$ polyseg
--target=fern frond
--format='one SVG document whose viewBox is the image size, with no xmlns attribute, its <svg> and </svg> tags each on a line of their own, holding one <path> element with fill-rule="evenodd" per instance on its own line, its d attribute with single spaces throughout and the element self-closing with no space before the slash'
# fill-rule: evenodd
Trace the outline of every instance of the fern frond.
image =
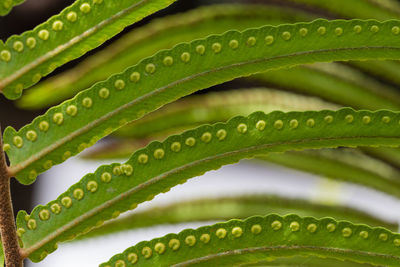
<svg viewBox="0 0 400 267">
<path fill-rule="evenodd" d="M 100 265 L 101 267 L 112 266 L 169 266 L 231 266 L 235 264 L 255 263 L 273 257 L 288 257 L 296 255 L 322 257 L 379 265 L 400 266 L 400 234 L 394 233 L 382 228 L 372 228 L 366 225 L 358 225 L 345 221 L 337 221 L 331 218 L 317 219 L 310 217 L 300 217 L 293 214 L 282 217 L 274 213 L 265 217 L 257 216 L 251 217 L 245 220 L 231 220 L 227 222 L 203 227 L 196 229 L 186 229 L 178 234 L 169 234 L 163 237 L 140 243 L 111 258 L 108 262 Z"/>
<path fill-rule="evenodd" d="M 50 73 L 60 66 L 84 54 L 88 51 L 100 45 L 123 30 L 127 26 L 173 3 L 176 0 L 125 0 L 111 1 L 95 0 L 91 1 L 83 0 L 76 0 L 72 5 L 66 8 L 59 14 L 52 17 L 47 21 L 34 29 L 17 36 L 10 37 L 5 43 L 0 42 L 0 90 L 8 99 L 15 99 L 21 96 L 23 90 L 36 83 L 43 77 Z"/>
<path fill-rule="evenodd" d="M 23 3 L 26 0 L 0 0 L 0 16 L 4 16 L 8 14 L 12 9 L 15 6 Z"/>
<path fill-rule="evenodd" d="M 143 149 L 136 151 L 126 163 L 100 166 L 95 173 L 88 174 L 55 200 L 44 206 L 37 206 L 29 216 L 25 211 L 20 211 L 17 216 L 17 225 L 23 246 L 22 253 L 34 261 L 39 261 L 55 249 L 58 242 L 68 240 L 99 225 L 104 221 L 117 216 L 122 212 L 135 208 L 138 204 L 151 199 L 159 193 L 168 191 L 172 187 L 204 172 L 217 169 L 223 165 L 234 163 L 242 159 L 269 152 L 343 146 L 378 145 L 400 146 L 400 113 L 385 111 L 372 112 L 366 111 L 355 111 L 347 107 L 338 111 L 302 112 L 273 112 L 268 115 L 258 112 L 246 117 L 236 117 L 225 124 L 206 125 L 179 135 L 171 136 L 163 142 L 153 142 Z"/>
<path fill-rule="evenodd" d="M 310 23 L 299 23 L 290 25 L 268 26 L 256 29 L 250 29 L 243 32 L 232 31 L 219 35 L 210 36 L 206 39 L 181 44 L 170 50 L 164 50 L 119 74 L 112 76 L 106 81 L 98 83 L 91 88 L 80 93 L 76 97 L 50 109 L 47 113 L 37 118 L 30 124 L 17 131 L 9 126 L 4 133 L 7 153 L 11 162 L 10 173 L 16 177 L 21 183 L 28 184 L 33 182 L 38 174 L 46 170 L 53 165 L 61 163 L 68 157 L 76 154 L 121 126 L 181 97 L 202 89 L 239 77 L 269 70 L 302 64 L 316 62 L 357 59 L 400 59 L 400 45 L 396 37 L 400 32 L 400 21 L 379 22 L 372 20 L 339 20 L 333 21 L 317 20 Z"/>
<path fill-rule="evenodd" d="M 340 220 L 348 220 L 352 222 L 384 227 L 394 231 L 398 229 L 398 224 L 374 216 L 355 209 L 338 205 L 329 205 L 296 198 L 286 198 L 281 196 L 267 195 L 253 195 L 255 194 L 232 197 L 224 197 L 192 200 L 190 201 L 183 201 L 165 206 L 153 208 L 144 211 L 133 213 L 120 219 L 114 220 L 80 237 L 78 240 L 100 236 L 133 229 L 148 227 L 165 224 L 177 224 L 187 222 L 224 220 L 228 220 L 233 218 L 240 219 L 244 219 L 251 216 L 275 213 L 281 215 L 293 213 L 303 216 L 312 216 L 317 218 L 328 217 L 333 217 Z"/>
</svg>

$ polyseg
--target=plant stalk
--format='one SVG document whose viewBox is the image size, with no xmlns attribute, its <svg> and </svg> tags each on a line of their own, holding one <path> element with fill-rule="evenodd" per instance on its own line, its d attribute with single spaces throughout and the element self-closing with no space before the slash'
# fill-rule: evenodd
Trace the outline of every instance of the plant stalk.
<svg viewBox="0 0 400 267">
<path fill-rule="evenodd" d="M 0 229 L 1 237 L 6 264 L 6 267 L 23 267 L 23 259 L 20 254 L 20 248 L 17 237 L 16 232 L 16 226 L 14 218 L 14 214 L 12 204 L 10 190 L 10 178 L 7 167 L 3 146 L 1 134 L 1 129 L 0 132 Z"/>
</svg>

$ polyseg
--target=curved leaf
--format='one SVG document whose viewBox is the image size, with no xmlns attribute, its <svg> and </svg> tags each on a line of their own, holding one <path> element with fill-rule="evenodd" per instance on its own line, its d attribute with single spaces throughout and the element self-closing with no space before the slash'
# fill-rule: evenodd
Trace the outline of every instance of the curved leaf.
<svg viewBox="0 0 400 267">
<path fill-rule="evenodd" d="M 374 18 L 379 20 L 394 19 L 400 17 L 400 5 L 397 1 L 393 0 L 354 0 L 350 1 L 344 0 L 337 0 L 332 2 L 315 0 L 285 0 L 282 2 L 290 2 L 302 4 L 309 6 L 316 7 L 334 14 L 348 18 L 365 18 L 363 19 Z"/>
<path fill-rule="evenodd" d="M 329 267 L 338 267 L 336 266 L 345 267 L 362 267 L 373 266 L 368 264 L 362 264 L 349 261 L 332 259 L 315 257 L 311 256 L 291 256 L 293 257 L 281 258 L 268 258 L 267 260 L 254 263 L 244 264 L 238 266 L 243 267 L 249 267 L 276 266 L 274 267 L 281 266 L 283 267 L 294 266 L 298 267 L 300 263 L 301 266 L 314 267 L 318 267 L 322 266 Z"/>
<path fill-rule="evenodd" d="M 295 255 L 324 257 L 378 265 L 400 266 L 400 254 L 399 250 L 400 234 L 394 233 L 382 228 L 372 228 L 366 225 L 356 225 L 346 221 L 337 221 L 331 218 L 317 219 L 310 217 L 300 217 L 293 214 L 282 217 L 275 214 L 264 217 L 258 216 L 251 217 L 245 220 L 231 220 L 227 222 L 199 228 L 195 230 L 191 229 L 184 230 L 178 234 L 169 234 L 163 237 L 140 243 L 111 258 L 109 262 L 101 264 L 101 267 L 122 265 L 129 266 L 179 266 L 232 266 L 232 264 L 253 263 L 273 257 L 287 257 Z"/>
<path fill-rule="evenodd" d="M 248 77 L 252 81 L 260 82 L 264 84 L 287 90 L 299 92 L 320 97 L 326 100 L 355 108 L 370 109 L 374 110 L 383 108 L 396 110 L 400 110 L 400 94 L 396 88 L 385 85 L 353 68 L 342 64 L 334 63 L 317 63 L 317 64 L 301 66 L 277 71 L 263 73 Z M 369 61 L 365 64 L 373 65 Z"/>
<path fill-rule="evenodd" d="M 257 5 L 222 4 L 218 5 L 205 6 L 180 14 L 157 19 L 142 27 L 135 29 L 103 50 L 89 57 L 75 67 L 46 80 L 32 88 L 17 102 L 20 107 L 32 109 L 47 107 L 53 104 L 57 104 L 94 84 L 95 82 L 100 81 L 135 64 L 145 57 L 150 56 L 163 49 L 168 49 L 179 43 L 205 37 L 211 34 L 222 33 L 232 29 L 243 30 L 247 28 L 258 27 L 268 24 L 276 25 L 285 22 L 309 21 L 317 17 L 286 8 Z"/>
<path fill-rule="evenodd" d="M 400 58 L 400 44 L 397 39 L 396 35 L 400 22 L 395 20 L 385 22 L 354 20 L 345 21 L 339 20 L 333 21 L 317 20 L 310 23 L 299 23 L 291 25 L 267 26 L 242 32 L 232 31 L 219 35 L 210 36 L 206 39 L 193 41 L 189 44 L 181 44 L 170 50 L 162 51 L 121 73 L 111 77 L 106 81 L 98 83 L 91 88 L 82 92 L 72 99 L 52 108 L 45 114 L 37 118 L 30 124 L 17 131 L 9 126 L 4 133 L 4 140 L 11 163 L 10 174 L 15 176 L 21 183 L 28 184 L 33 182 L 38 174 L 55 164 L 61 163 L 69 156 L 76 154 L 126 123 L 139 118 L 165 104 L 201 89 L 243 76 L 274 69 L 319 61 L 327 61 L 357 59 L 391 59 Z"/>
<path fill-rule="evenodd" d="M 372 112 L 366 111 L 356 111 L 346 108 L 338 111 L 302 112 L 273 112 L 267 115 L 259 112 L 246 117 L 235 117 L 226 124 L 206 125 L 179 135 L 169 137 L 163 143 L 154 142 L 143 149 L 136 151 L 126 163 L 100 166 L 96 172 L 85 176 L 57 199 L 44 206 L 37 206 L 29 216 L 25 211 L 20 211 L 17 216 L 17 225 L 23 245 L 22 254 L 37 262 L 56 249 L 56 243 L 66 240 L 72 239 L 77 235 L 99 225 L 105 220 L 118 216 L 122 212 L 134 208 L 140 203 L 153 198 L 156 194 L 167 191 L 172 187 L 190 178 L 239 160 L 270 152 L 328 147 L 370 145 L 387 145 L 396 146 L 400 145 L 400 113 L 385 111 Z"/>
<path fill-rule="evenodd" d="M 220 92 L 215 92 L 199 95 L 190 96 L 169 104 L 145 116 L 139 120 L 134 121 L 116 131 L 114 135 L 119 137 L 140 138 L 150 138 L 155 135 L 163 137 L 163 138 L 171 133 L 175 133 L 207 123 L 224 122 L 235 116 L 241 115 L 246 116 L 256 111 L 261 111 L 268 113 L 275 110 L 286 111 L 300 111 L 330 109 L 338 109 L 339 106 L 321 100 L 317 98 L 295 94 L 267 88 L 244 88 Z M 128 155 L 133 151 L 131 150 Z"/>
<path fill-rule="evenodd" d="M 13 7 L 17 5 L 21 4 L 26 0 L 0 0 L 0 16 L 2 16 L 6 15 L 11 11 Z"/>
<path fill-rule="evenodd" d="M 92 1 L 78 0 L 73 4 L 66 8 L 59 14 L 52 17 L 44 23 L 38 26 L 34 30 L 28 31 L 19 36 L 12 36 L 4 43 L 0 41 L 0 90 L 8 99 L 15 99 L 21 96 L 22 90 L 36 83 L 43 77 L 65 63 L 79 57 L 88 51 L 100 45 L 108 39 L 122 31 L 125 27 L 173 3 L 176 0 L 126 0 L 110 1 L 96 0 Z"/>
<path fill-rule="evenodd" d="M 357 151 L 345 150 L 331 150 L 303 151 L 299 152 L 291 151 L 283 154 L 275 153 L 271 153 L 267 155 L 258 155 L 256 159 L 261 159 L 291 168 L 317 174 L 329 178 L 363 185 L 386 193 L 398 198 L 400 198 L 400 172 L 396 169 L 385 163 L 365 155 Z"/>
<path fill-rule="evenodd" d="M 256 215 L 261 215 L 275 213 L 282 215 L 290 213 L 295 213 L 304 216 L 312 216 L 317 218 L 328 217 L 333 217 L 342 220 L 349 220 L 358 223 L 364 223 L 369 225 L 386 227 L 391 230 L 398 230 L 398 224 L 393 222 L 386 221 L 358 210 L 338 205 L 330 205 L 318 203 L 296 198 L 287 198 L 279 196 L 269 195 L 244 195 L 244 196 L 202 199 L 176 203 L 161 207 L 154 208 L 132 214 L 123 218 L 112 221 L 83 235 L 78 239 L 85 239 L 113 233 L 117 232 L 163 224 L 174 224 L 186 222 L 220 220 L 228 220 L 233 218 L 242 219 Z"/>
<path fill-rule="evenodd" d="M 370 156 L 378 157 L 398 168 L 400 168 L 400 153 L 399 149 L 395 148 L 381 147 L 382 148 L 366 147 L 361 147 L 362 150 L 368 154 L 372 155 Z"/>
</svg>

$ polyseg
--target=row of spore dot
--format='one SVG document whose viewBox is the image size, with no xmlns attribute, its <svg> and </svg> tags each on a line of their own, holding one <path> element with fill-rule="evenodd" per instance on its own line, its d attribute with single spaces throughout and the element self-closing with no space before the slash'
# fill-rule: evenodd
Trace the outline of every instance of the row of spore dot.
<svg viewBox="0 0 400 267">
<path fill-rule="evenodd" d="M 53 115 L 53 122 L 58 125 L 63 124 L 63 114 L 58 112 Z M 69 105 L 66 110 L 67 114 L 73 117 L 77 114 L 78 110 L 75 105 Z M 154 151 L 153 155 L 155 159 L 162 159 L 166 153 L 163 149 L 159 148 Z M 34 142 L 37 138 L 37 133 L 33 130 L 29 130 L 26 134 L 27 140 Z M 209 132 L 204 132 L 200 138 L 203 142 L 207 143 L 211 141 L 213 135 Z M 13 141 L 14 145 L 18 148 L 22 148 L 23 144 L 23 139 L 19 136 L 14 136 Z M 169 148 L 174 152 L 179 152 L 181 149 L 181 143 L 177 142 L 173 142 Z M 221 129 L 215 134 L 220 141 L 224 140 L 227 134 L 226 130 Z M 92 99 L 86 96 L 82 101 L 82 105 L 87 108 L 92 107 Z M 145 154 L 138 155 L 138 163 L 145 164 L 148 162 L 149 156 Z M 184 143 L 188 146 L 193 147 L 196 143 L 196 139 L 193 137 L 188 137 Z M 48 121 L 43 121 L 39 123 L 39 129 L 42 131 L 47 131 L 49 127 Z M 237 127 L 237 131 L 240 133 L 246 133 L 247 129 L 247 125 L 241 122 Z M 298 119 L 291 119 L 288 126 L 292 129 L 296 129 L 299 125 Z M 99 90 L 99 96 L 103 98 L 108 97 L 109 93 L 109 89 L 103 88 Z M 263 120 L 259 120 L 256 124 L 256 128 L 261 131 L 266 127 L 266 122 Z M 282 120 L 277 120 L 273 123 L 273 127 L 279 130 L 283 128 L 284 124 Z M 50 159 L 43 163 L 43 169 L 49 169 L 53 166 L 53 162 Z M 371 124 L 371 116 L 366 115 L 361 118 L 363 124 Z M 354 119 L 354 115 L 348 114 L 344 118 L 347 123 L 353 123 Z M 306 121 L 306 125 L 312 129 L 315 125 L 315 120 L 311 118 Z M 328 115 L 323 119 L 327 123 L 333 123 L 333 116 Z M 388 116 L 382 116 L 381 121 L 388 124 L 392 119 Z M 36 170 L 31 170 L 29 177 L 32 179 L 36 178 L 37 174 Z M 72 155 L 71 151 L 66 151 L 63 156 L 64 161 Z M 78 148 L 79 152 L 83 150 L 87 147 L 86 144 L 80 144 Z M 4 150 L 7 151 L 10 149 L 10 144 L 4 144 Z M 121 80 L 117 80 L 114 84 L 118 85 Z"/>
<path fill-rule="evenodd" d="M 50 219 L 51 212 L 56 215 L 62 211 L 62 207 L 69 209 L 72 206 L 73 202 L 72 198 L 76 200 L 80 201 L 84 198 L 85 194 L 83 189 L 79 188 L 75 188 L 72 192 L 72 197 L 67 196 L 61 198 L 60 203 L 53 203 L 50 205 L 50 209 L 44 208 L 39 211 L 39 219 L 42 221 L 46 221 Z M 122 165 L 115 166 L 112 171 L 114 175 L 118 176 L 121 175 L 131 176 L 133 173 L 133 169 L 132 165 L 128 164 L 120 164 Z M 91 180 L 86 183 L 86 188 L 88 192 L 94 193 L 98 190 L 98 184 L 95 180 Z M 26 216 L 27 228 L 30 230 L 35 230 L 37 227 L 37 223 L 35 219 L 30 218 L 30 216 Z M 111 173 L 105 172 L 101 175 L 100 180 L 105 183 L 109 183 L 111 181 L 112 177 Z M 19 228 L 17 231 L 17 235 L 21 237 L 25 230 L 24 228 Z M 116 211 L 112 214 L 112 218 L 115 218 L 119 216 L 120 212 Z M 135 202 L 131 207 L 133 210 L 137 205 Z"/>
<path fill-rule="evenodd" d="M 11 59 L 11 52 L 5 49 L 0 52 L 0 59 L 8 63 Z M 55 20 L 52 25 L 52 29 L 55 31 L 61 31 L 63 28 L 63 22 L 60 20 Z M 17 52 L 22 52 L 24 49 L 24 44 L 20 41 L 15 41 L 12 48 Z M 50 34 L 48 30 L 43 29 L 38 32 L 38 37 L 42 40 L 47 40 Z M 91 9 L 90 3 L 83 3 L 80 7 L 80 11 L 85 14 L 89 13 Z M 26 41 L 26 45 L 32 50 L 36 45 L 36 39 L 30 36 Z M 71 22 L 75 22 L 78 16 L 76 12 L 72 11 L 67 14 L 66 19 Z M 211 48 L 215 53 L 219 53 L 223 49 L 220 43 L 217 42 L 212 44 Z M 282 39 L 287 41 L 291 39 L 292 35 L 288 30 L 281 33 Z M 163 61 L 164 65 L 169 66 L 173 65 L 173 58 L 170 56 L 166 56 Z M 247 39 L 246 44 L 249 46 L 254 46 L 257 40 L 253 35 Z M 267 35 L 264 40 L 268 46 L 274 42 L 274 37 L 271 35 Z M 181 56 L 181 61 L 188 62 L 190 59 L 190 53 L 184 52 Z M 335 36 L 341 36 L 343 33 L 343 28 L 337 26 L 334 30 Z M 325 26 L 321 26 L 317 29 L 317 33 L 321 35 L 325 35 L 327 31 Z M 307 28 L 303 27 L 299 29 L 300 36 L 305 37 L 309 32 Z M 206 48 L 202 45 L 196 46 L 196 52 L 200 54 L 204 54 Z M 239 44 L 237 40 L 231 40 L 228 45 L 234 49 L 238 48 Z M 400 32 L 400 26 L 392 26 L 391 32 L 397 36 Z M 380 29 L 378 25 L 372 25 L 369 29 L 372 33 L 377 33 Z M 352 30 L 356 33 L 360 33 L 362 30 L 362 25 L 355 25 Z M 147 72 L 152 73 L 154 72 L 155 66 L 151 64 L 145 67 Z M 102 0 L 93 1 L 97 4 L 102 3 Z"/>
<path fill-rule="evenodd" d="M 63 113 L 57 113 L 53 115 L 53 120 L 56 124 L 61 125 L 63 121 Z M 121 78 L 115 81 L 114 85 L 117 90 L 121 90 L 125 88 L 125 83 Z M 107 88 L 101 88 L 99 91 L 99 96 L 104 99 L 108 98 L 110 93 Z M 21 137 L 15 135 L 13 142 L 17 148 L 21 148 L 23 145 L 23 141 Z M 75 116 L 77 112 L 77 107 L 73 105 L 67 107 L 67 114 L 71 116 Z M 87 108 L 91 107 L 93 103 L 92 99 L 89 97 L 87 97 L 82 100 L 82 105 Z M 139 72 L 134 71 L 130 76 L 130 80 L 133 82 L 138 82 L 141 76 Z M 155 72 L 155 65 L 152 63 L 150 63 L 145 66 L 145 71 L 151 74 Z M 28 140 L 35 141 L 37 135 L 34 131 L 30 131 L 26 134 Z M 190 59 L 190 54 L 187 52 L 183 52 L 181 55 L 181 60 L 184 62 L 188 62 Z M 221 43 L 215 43 L 211 46 L 215 53 L 219 53 L 221 49 Z M 166 66 L 170 66 L 173 62 L 173 58 L 170 56 L 166 56 L 163 61 Z M 239 44 L 237 40 L 232 40 L 228 43 L 231 48 L 236 49 Z M 206 48 L 202 45 L 197 45 L 196 50 L 199 54 L 203 54 Z M 255 44 L 256 40 L 255 37 L 248 37 L 247 44 L 251 46 Z M 47 131 L 48 127 L 47 122 L 43 122 L 42 125 L 39 125 L 39 129 L 43 131 Z M 268 44 L 272 44 L 273 40 L 273 36 L 267 36 L 265 40 Z M 307 33 L 306 28 L 301 28 L 299 33 L 303 36 Z M 397 33 L 400 31 L 398 26 L 394 26 L 392 29 L 393 33 Z M 284 36 L 290 36 L 290 32 L 283 32 L 281 36 L 285 39 L 289 38 Z M 362 29 L 360 25 L 357 25 L 353 27 L 355 31 L 358 32 Z M 375 31 L 378 26 L 374 25 L 375 26 L 371 26 L 371 31 Z M 322 29 L 326 28 L 321 25 L 318 32 L 325 32 Z M 6 144 L 5 149 L 6 151 L 10 148 L 8 144 Z M 293 125 L 297 124 L 293 120 Z M 337 30 L 342 28 L 336 28 Z M 369 120 L 366 117 L 365 120 Z M 309 124 L 312 124 L 311 120 Z"/>
<path fill-rule="evenodd" d="M 49 39 L 50 33 L 47 29 L 41 29 L 37 34 L 38 38 L 45 41 Z M 0 59 L 8 63 L 11 59 L 11 54 L 9 50 L 4 49 L 0 53 Z M 52 30 L 57 32 L 62 30 L 64 25 L 61 20 L 55 20 L 51 26 Z M 18 40 L 13 43 L 13 50 L 20 53 L 24 50 L 24 44 L 22 41 Z M 26 46 L 31 49 L 35 48 L 37 42 L 34 37 L 28 37 L 25 42 Z M 67 12 L 66 19 L 70 22 L 74 22 L 78 19 L 78 14 L 73 11 Z M 90 13 L 91 8 L 91 4 L 87 3 L 82 3 L 79 9 L 84 14 Z M 97 4 L 101 4 L 104 0 L 94 0 L 93 3 Z"/>
<path fill-rule="evenodd" d="M 140 253 L 146 259 L 152 258 L 153 250 L 160 255 L 164 253 L 168 246 L 172 251 L 176 251 L 180 248 L 181 242 L 179 239 L 173 238 L 167 242 L 167 245 L 161 242 L 155 244 L 153 249 L 149 246 L 143 247 Z M 231 230 L 231 233 L 234 238 L 240 238 L 244 232 L 242 227 L 238 226 L 234 226 Z M 187 235 L 184 240 L 184 243 L 190 247 L 192 247 L 197 243 L 197 238 L 193 235 Z M 131 252 L 127 254 L 126 259 L 129 263 L 134 264 L 139 260 L 139 256 L 137 253 Z M 215 236 L 219 239 L 224 239 L 228 233 L 227 229 L 223 228 L 218 228 L 215 232 Z M 344 238 L 348 238 L 354 234 L 352 227 L 345 227 L 341 230 L 341 234 Z M 263 228 L 260 224 L 253 224 L 250 229 L 252 234 L 257 235 L 262 232 Z M 280 220 L 274 220 L 270 226 L 272 230 L 276 231 L 281 230 L 283 225 Z M 297 221 L 292 221 L 289 225 L 289 227 L 292 232 L 296 232 L 300 231 L 300 223 Z M 318 225 L 315 223 L 311 223 L 306 226 L 306 230 L 311 234 L 315 233 L 318 229 Z M 211 239 L 211 235 L 207 233 L 203 233 L 199 238 L 200 242 L 207 244 Z M 326 230 L 331 233 L 336 231 L 337 227 L 336 223 L 328 223 L 326 226 Z M 125 267 L 127 261 L 120 259 L 115 262 L 114 267 Z M 368 239 L 369 235 L 369 231 L 363 230 L 359 232 L 359 237 L 363 239 Z M 382 242 L 386 242 L 389 237 L 387 233 L 381 232 L 378 237 Z M 400 245 L 400 239 L 396 238 L 393 241 L 394 246 L 399 247 Z M 111 267 L 110 264 L 104 267 Z"/>
</svg>

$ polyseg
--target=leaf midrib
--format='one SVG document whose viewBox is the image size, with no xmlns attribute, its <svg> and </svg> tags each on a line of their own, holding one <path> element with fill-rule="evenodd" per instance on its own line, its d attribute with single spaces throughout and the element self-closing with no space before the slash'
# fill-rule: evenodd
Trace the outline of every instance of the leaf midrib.
<svg viewBox="0 0 400 267">
<path fill-rule="evenodd" d="M 326 138 L 315 138 L 295 140 L 294 141 L 278 142 L 273 143 L 247 147 L 242 149 L 234 150 L 194 161 L 168 171 L 134 187 L 105 202 L 99 206 L 83 214 L 45 237 L 39 242 L 27 248 L 21 248 L 21 254 L 24 258 L 29 256 L 32 253 L 60 235 L 84 221 L 98 214 L 103 210 L 108 208 L 122 200 L 143 189 L 184 170 L 210 161 L 214 161 L 225 157 L 234 156 L 241 153 L 251 152 L 261 150 L 280 145 L 286 145 L 306 143 L 311 143 L 315 141 L 347 140 L 358 140 L 363 137 L 357 136 L 352 137 Z M 371 139 L 375 138 L 386 139 L 391 139 L 399 137 L 370 136 L 365 138 Z"/>
<path fill-rule="evenodd" d="M 111 117 L 118 114 L 128 108 L 141 101 L 149 98 L 168 89 L 180 84 L 211 73 L 235 67 L 243 66 L 251 64 L 270 61 L 278 59 L 289 58 L 304 55 L 309 55 L 330 52 L 343 51 L 364 50 L 379 49 L 400 50 L 400 48 L 394 47 L 379 46 L 377 47 L 367 47 L 345 48 L 327 49 L 299 52 L 280 56 L 257 59 L 258 60 L 251 60 L 233 64 L 212 69 L 186 77 L 154 90 L 129 102 L 91 122 L 84 127 L 75 131 L 59 140 L 51 145 L 48 146 L 42 150 L 23 161 L 13 166 L 10 166 L 8 170 L 11 176 L 15 176 L 22 170 L 64 144 L 81 135 L 105 121 Z"/>
<path fill-rule="evenodd" d="M 144 4 L 151 0 L 139 0 L 141 1 L 133 5 L 102 21 L 93 27 L 87 30 L 81 34 L 74 37 L 64 44 L 59 46 L 43 55 L 32 62 L 19 69 L 15 72 L 9 76 L 5 77 L 6 78 L 0 80 L 0 92 L 9 84 L 28 72 L 43 63 L 83 40 L 89 37 L 95 33 L 100 29 L 113 22 L 117 19 L 123 16 L 135 8 L 139 6 Z"/>
<path fill-rule="evenodd" d="M 400 257 L 389 254 L 376 253 L 372 252 L 358 250 L 338 248 L 329 247 L 309 246 L 304 246 L 300 245 L 294 246 L 283 246 L 270 246 L 256 247 L 228 250 L 223 252 L 210 255 L 194 259 L 188 260 L 184 262 L 172 265 L 170 267 L 185 267 L 194 264 L 207 262 L 207 261 L 219 258 L 236 255 L 241 255 L 245 254 L 262 252 L 275 251 L 285 250 L 290 251 L 318 251 L 331 252 L 341 254 L 350 254 L 370 257 L 370 256 L 383 258 L 386 259 L 388 258 L 400 261 Z M 331 258 L 336 258 L 335 256 Z"/>
</svg>

